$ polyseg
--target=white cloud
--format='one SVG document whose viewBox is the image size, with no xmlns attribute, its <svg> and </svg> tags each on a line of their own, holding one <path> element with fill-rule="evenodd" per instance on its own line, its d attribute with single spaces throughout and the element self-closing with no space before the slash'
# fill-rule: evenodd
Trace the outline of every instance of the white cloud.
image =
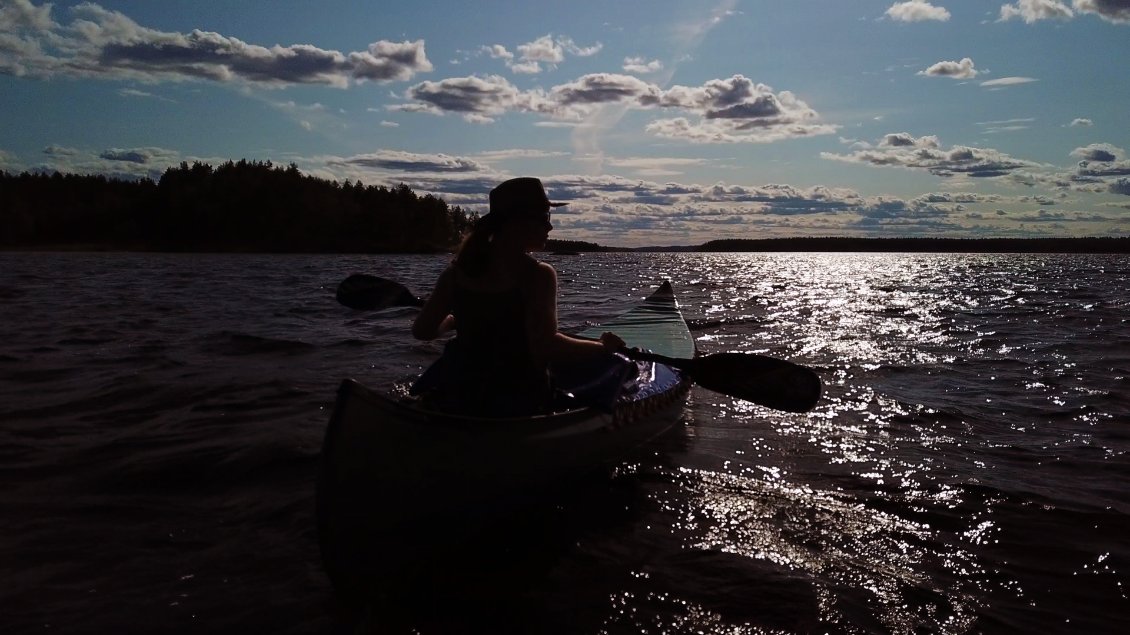
<svg viewBox="0 0 1130 635">
<path fill-rule="evenodd" d="M 1027 23 L 1053 19 L 1068 20 L 1074 18 L 1076 14 L 1091 14 L 1114 24 L 1130 24 L 1130 4 L 1125 0 L 1073 0 L 1071 7 L 1059 0 L 1020 0 L 1016 3 L 1002 5 L 1000 12 L 1000 21 L 1006 21 L 1016 17 L 1022 19 Z"/>
<path fill-rule="evenodd" d="M 26 0 L 10 0 L 0 11 L 0 73 L 41 78 L 57 76 L 134 79 L 147 82 L 197 80 L 276 86 L 295 84 L 320 84 L 342 87 L 361 81 L 405 81 L 417 73 L 432 71 L 422 40 L 398 42 L 376 41 L 364 51 L 345 53 L 305 44 L 260 46 L 214 32 L 195 30 L 188 33 L 166 32 L 144 27 L 123 14 L 88 2 L 68 9 L 73 19 L 65 25 L 51 19 L 52 4 L 35 7 Z"/>
<path fill-rule="evenodd" d="M 736 10 L 737 0 L 723 0 L 712 9 L 709 15 L 697 20 L 692 19 L 679 22 L 675 28 L 676 38 L 680 45 L 686 49 L 692 49 L 714 28 L 727 19 L 742 13 Z"/>
<path fill-rule="evenodd" d="M 899 2 L 894 4 L 886 10 L 885 15 L 893 20 L 905 22 L 933 21 L 948 21 L 951 16 L 948 10 L 942 7 L 935 6 L 924 0 L 912 0 L 904 2 Z"/>
<path fill-rule="evenodd" d="M 819 114 L 789 91 L 774 92 L 770 86 L 753 82 L 739 74 L 730 78 L 711 80 L 699 87 L 675 86 L 656 95 L 643 97 L 644 104 L 685 110 L 700 117 L 696 122 L 683 117 L 654 121 L 646 127 L 648 131 L 659 136 L 682 139 L 698 143 L 767 142 L 835 133 L 839 126 L 818 123 Z"/>
<path fill-rule="evenodd" d="M 43 149 L 43 153 L 49 156 L 55 157 L 76 156 L 83 154 L 81 150 L 74 148 L 52 144 Z"/>
<path fill-rule="evenodd" d="M 672 177 L 682 175 L 685 168 L 704 165 L 709 161 L 699 158 L 671 157 L 604 157 L 604 163 L 610 167 L 629 170 L 635 174 L 646 177 Z"/>
<path fill-rule="evenodd" d="M 486 171 L 486 167 L 474 160 L 443 154 L 425 154 L 388 150 L 382 150 L 374 153 L 357 155 L 350 157 L 329 159 L 328 165 L 358 166 L 368 168 L 407 172 L 450 173 L 470 173 Z"/>
<path fill-rule="evenodd" d="M 497 59 L 512 60 L 514 55 L 502 45 L 496 44 L 489 46 L 483 46 L 482 50 L 486 52 L 490 57 Z"/>
<path fill-rule="evenodd" d="M 1130 24 L 1130 3 L 1125 0 L 1074 0 L 1073 5 L 1079 13 L 1087 13 L 1094 14 L 1107 21 L 1117 24 Z"/>
<path fill-rule="evenodd" d="M 573 55 L 580 57 L 589 57 L 597 54 L 602 50 L 603 44 L 599 43 L 586 47 L 579 46 L 570 38 L 562 38 L 559 41 L 566 50 Z"/>
<path fill-rule="evenodd" d="M 695 143 L 768 143 L 790 139 L 830 134 L 834 134 L 839 127 L 833 125 L 821 124 L 773 126 L 760 128 L 750 127 L 743 129 L 717 121 L 692 121 L 684 117 L 654 121 L 646 126 L 646 131 L 661 137 L 679 139 Z"/>
<path fill-rule="evenodd" d="M 661 90 L 657 85 L 649 83 L 633 76 L 609 73 L 596 73 L 583 76 L 572 82 L 555 86 L 548 92 L 553 101 L 563 107 L 581 107 L 610 103 L 635 103 L 642 106 L 645 101 L 651 103 L 657 101 Z"/>
<path fill-rule="evenodd" d="M 1125 159 L 1126 154 L 1123 149 L 1108 143 L 1096 143 L 1083 147 L 1074 149 L 1070 154 L 1070 156 L 1077 158 L 1084 162 L 1096 162 L 1111 163 Z"/>
<path fill-rule="evenodd" d="M 522 59 L 526 61 L 541 62 L 551 65 L 558 64 L 565 60 L 564 50 L 561 44 L 555 41 L 551 35 L 545 35 L 531 42 L 519 45 L 516 47 Z"/>
<path fill-rule="evenodd" d="M 984 132 L 990 134 L 1005 132 L 1013 132 L 1028 129 L 1030 123 L 1034 122 L 1036 118 L 1016 118 L 1006 120 L 979 122 L 975 125 L 981 126 Z"/>
<path fill-rule="evenodd" d="M 52 144 L 42 149 L 44 160 L 37 162 L 18 161 L 14 155 L 8 156 L 9 169 L 18 169 L 36 173 L 93 174 L 124 180 L 135 180 L 145 178 L 158 181 L 165 170 L 186 161 L 190 163 L 197 161 L 218 165 L 228 160 L 228 157 L 197 157 L 183 155 L 177 151 L 159 147 L 114 147 L 99 151 L 56 145 Z M 0 164 L 6 160 L 0 155 Z"/>
<path fill-rule="evenodd" d="M 318 113 L 325 112 L 326 108 L 323 104 L 316 102 L 309 104 L 300 104 L 292 100 L 282 102 L 271 102 L 274 106 L 282 110 L 293 113 Z"/>
<path fill-rule="evenodd" d="M 674 86 L 667 90 L 633 76 L 607 73 L 588 74 L 545 91 L 538 89 L 522 91 L 500 76 L 451 78 L 437 82 L 424 82 L 410 88 L 407 95 L 418 103 L 393 106 L 393 110 L 468 115 L 493 118 L 509 111 L 540 114 L 553 119 L 579 121 L 602 105 L 615 104 L 642 110 L 679 110 L 694 116 L 694 121 L 686 116 L 654 121 L 646 127 L 647 131 L 658 136 L 700 143 L 766 142 L 834 133 L 838 126 L 818 123 L 819 114 L 789 91 L 774 92 L 769 86 L 755 83 L 740 75 L 708 82 L 698 87 Z"/>
<path fill-rule="evenodd" d="M 556 37 L 551 34 L 547 34 L 532 41 L 517 46 L 518 59 L 500 44 L 484 48 L 492 57 L 504 60 L 511 71 L 520 74 L 536 74 L 541 72 L 544 66 L 552 70 L 565 60 L 567 53 L 580 57 L 593 56 L 604 47 L 600 42 L 588 47 L 579 46 L 569 37 Z"/>
<path fill-rule="evenodd" d="M 132 88 L 122 88 L 117 91 L 120 96 L 130 98 L 154 99 L 160 101 L 172 103 L 176 103 L 175 100 L 148 92 Z"/>
<path fill-rule="evenodd" d="M 20 169 L 20 164 L 17 156 L 13 153 L 0 149 L 0 171 L 16 171 Z"/>
<path fill-rule="evenodd" d="M 957 146 L 945 151 L 934 136 L 916 139 L 905 132 L 886 136 L 884 141 L 876 146 L 868 145 L 859 151 L 846 155 L 821 154 L 823 158 L 883 167 L 900 167 L 910 169 L 922 169 L 940 176 L 999 177 L 1004 181 L 1029 187 L 1042 186 L 1056 191 L 1059 197 L 1065 197 L 1069 191 L 1094 194 L 1111 193 L 1118 189 L 1117 180 L 1130 177 L 1130 164 L 1123 149 L 1108 143 L 1097 143 L 1074 149 L 1069 155 L 1079 160 L 1071 170 L 1061 170 L 1050 166 L 1013 158 L 996 150 Z M 1039 199 L 1040 204 L 1050 205 L 1049 199 Z M 1030 199 L 1017 199 L 1026 203 Z"/>
<path fill-rule="evenodd" d="M 4 6 L 0 6 L 0 26 L 5 32 L 14 28 L 21 27 L 34 31 L 48 31 L 55 26 L 51 17 L 52 5 L 46 4 L 37 7 L 28 0 L 7 0 Z"/>
<path fill-rule="evenodd" d="M 1020 0 L 1015 4 L 1005 4 L 1000 7 L 1000 21 L 1006 21 L 1016 17 L 1022 19 L 1027 23 L 1033 23 L 1037 21 L 1051 19 L 1071 19 L 1074 15 L 1073 11 L 1064 3 L 1057 0 Z"/>
<path fill-rule="evenodd" d="M 625 72 L 643 74 L 658 72 L 663 69 L 663 65 L 661 61 L 656 59 L 650 61 L 643 57 L 625 57 L 622 68 Z"/>
<path fill-rule="evenodd" d="M 568 153 L 561 151 L 552 151 L 536 149 L 529 149 L 515 148 L 510 149 L 487 151 L 476 153 L 473 157 L 485 161 L 495 161 L 535 159 L 544 158 L 555 158 L 568 156 Z"/>
<path fill-rule="evenodd" d="M 1007 86 L 1018 85 L 1040 81 L 1036 79 L 1028 77 L 1005 77 L 996 79 L 984 81 L 979 84 L 980 86 L 990 88 L 997 88 Z"/>
<path fill-rule="evenodd" d="M 896 167 L 926 171 L 937 176 L 951 177 L 960 175 L 974 178 L 1001 177 L 1024 168 L 1035 168 L 1040 166 L 1032 162 L 1013 158 L 997 150 L 955 145 L 949 149 L 944 149 L 936 136 L 914 137 L 906 132 L 886 134 L 876 145 L 867 147 L 848 154 L 820 153 L 822 158 L 844 162 L 870 165 L 878 167 Z"/>
<path fill-rule="evenodd" d="M 177 152 L 157 147 L 140 147 L 138 148 L 111 148 L 100 152 L 99 157 L 108 161 L 126 162 L 145 165 L 152 164 L 169 164 L 179 156 Z"/>
<path fill-rule="evenodd" d="M 1117 193 L 1126 193 L 1121 190 L 1130 173 L 1130 161 L 1124 158 L 1128 156 L 1123 149 L 1108 143 L 1093 143 L 1091 145 L 1071 151 L 1071 156 L 1079 159 L 1075 174 L 1071 174 L 1071 181 L 1093 185 L 1099 191 L 1107 191 Z"/>
<path fill-rule="evenodd" d="M 986 126 L 990 127 L 994 126 L 1014 124 L 1025 124 L 1034 122 L 1037 119 L 1030 117 L 1026 117 L 1024 118 L 1015 118 L 1003 120 L 999 120 L 980 122 L 976 122 L 978 126 Z"/>
<path fill-rule="evenodd" d="M 974 67 L 974 61 L 970 58 L 966 57 L 959 61 L 941 61 L 916 74 L 921 75 L 943 77 L 949 77 L 955 79 L 970 79 L 976 77 L 979 73 Z"/>
<path fill-rule="evenodd" d="M 540 73 L 542 69 L 540 64 L 534 60 L 529 62 L 519 62 L 509 63 L 508 66 L 513 73 L 520 74 L 535 74 Z"/>
<path fill-rule="evenodd" d="M 350 53 L 348 57 L 351 67 L 350 73 L 354 79 L 367 79 L 379 81 L 401 81 L 410 79 L 418 72 L 427 72 L 434 69 L 427 59 L 423 40 L 398 42 L 380 41 L 370 44 L 366 52 Z"/>
<path fill-rule="evenodd" d="M 607 159 L 607 163 L 614 167 L 623 167 L 635 169 L 666 167 L 677 167 L 701 165 L 706 163 L 706 159 L 696 158 L 672 157 L 631 157 L 617 158 L 613 157 Z"/>
<path fill-rule="evenodd" d="M 401 111 L 429 112 L 436 114 L 451 112 L 462 114 L 473 113 L 485 116 L 499 115 L 509 110 L 522 110 L 522 104 L 526 102 L 521 91 L 502 76 L 493 75 L 484 77 L 474 76 L 444 79 L 437 82 L 425 81 L 410 88 L 407 95 L 418 103 L 393 106 L 389 108 Z"/>
</svg>

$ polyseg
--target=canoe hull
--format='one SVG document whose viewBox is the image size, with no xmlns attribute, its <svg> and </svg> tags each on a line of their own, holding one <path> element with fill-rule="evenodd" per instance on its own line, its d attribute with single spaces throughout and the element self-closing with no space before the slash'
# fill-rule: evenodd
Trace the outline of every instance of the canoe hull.
<svg viewBox="0 0 1130 635">
<path fill-rule="evenodd" d="M 623 460 L 630 451 L 670 429 L 682 413 L 690 383 L 681 377 L 670 389 L 612 413 L 586 409 L 549 416 L 542 420 L 478 421 L 422 412 L 347 380 L 342 383 L 323 449 L 324 458 L 318 485 L 318 534 L 323 560 L 333 584 L 341 595 L 355 594 L 383 576 L 393 575 L 410 565 L 395 548 L 407 537 L 441 526 L 470 531 L 500 512 L 513 512 L 528 504 L 543 501 L 555 490 L 567 487 L 585 475 Z M 676 373 L 661 366 L 659 373 Z"/>
<path fill-rule="evenodd" d="M 587 473 L 624 461 L 629 452 L 672 427 L 680 419 L 691 384 L 685 374 L 662 364 L 640 362 L 633 388 L 610 409 L 582 408 L 540 416 L 506 419 L 466 417 L 429 411 L 412 398 L 373 391 L 350 379 L 342 381 L 323 445 L 317 497 L 318 536 L 324 562 L 335 588 L 343 595 L 354 594 L 372 580 L 404 567 L 395 546 L 419 531 L 454 525 L 462 528 L 500 508 L 515 509 L 528 502 L 544 501 L 547 491 L 568 486 Z M 630 333 L 634 325 L 642 336 L 650 333 L 652 345 L 670 344 L 664 352 L 678 356 L 694 346 L 667 284 L 643 305 L 607 325 Z"/>
<path fill-rule="evenodd" d="M 591 470 L 622 458 L 625 452 L 664 432 L 679 418 L 690 384 L 676 372 L 660 365 L 658 372 L 670 375 L 670 388 L 607 412 L 586 408 L 547 416 L 500 420 L 465 418 L 424 411 L 365 388 L 351 379 L 342 383 L 327 437 L 326 451 L 336 456 L 326 476 L 337 482 L 357 480 L 382 490 L 382 500 L 415 499 L 426 490 L 435 500 L 459 498 L 451 494 L 484 486 L 491 497 L 512 489 L 525 489 Z"/>
</svg>

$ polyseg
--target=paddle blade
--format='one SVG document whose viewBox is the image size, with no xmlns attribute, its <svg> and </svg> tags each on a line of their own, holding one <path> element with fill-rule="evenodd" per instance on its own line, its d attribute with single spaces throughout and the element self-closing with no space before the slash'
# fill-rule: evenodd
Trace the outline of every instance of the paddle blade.
<svg viewBox="0 0 1130 635">
<path fill-rule="evenodd" d="M 815 406 L 821 396 L 822 386 L 818 375 L 810 369 L 784 360 L 750 353 L 718 353 L 695 358 L 682 366 L 696 383 L 702 387 L 775 409 L 791 412 L 807 412 Z"/>
<path fill-rule="evenodd" d="M 369 310 L 376 310 L 400 306 L 423 306 L 424 302 L 402 285 L 393 281 L 367 274 L 352 274 L 342 281 L 337 287 L 336 296 L 337 301 L 343 305 L 354 309 Z"/>
</svg>

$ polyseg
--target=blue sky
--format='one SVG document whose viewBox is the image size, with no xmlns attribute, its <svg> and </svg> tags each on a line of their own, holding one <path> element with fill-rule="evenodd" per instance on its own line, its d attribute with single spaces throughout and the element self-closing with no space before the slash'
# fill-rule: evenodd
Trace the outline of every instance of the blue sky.
<svg viewBox="0 0 1130 635">
<path fill-rule="evenodd" d="M 418 1 L 401 3 L 346 2 L 149 0 L 87 2 L 0 0 L 0 168 L 9 171 L 44 170 L 155 178 L 180 161 L 269 160 L 328 178 L 390 185 L 402 183 L 479 211 L 490 186 L 513 175 L 541 176 L 554 198 L 571 203 L 555 213 L 556 237 L 619 245 L 696 244 L 712 238 L 807 236 L 1130 236 L 1130 0 L 745 1 L 679 2 L 669 0 L 544 3 Z"/>
</svg>

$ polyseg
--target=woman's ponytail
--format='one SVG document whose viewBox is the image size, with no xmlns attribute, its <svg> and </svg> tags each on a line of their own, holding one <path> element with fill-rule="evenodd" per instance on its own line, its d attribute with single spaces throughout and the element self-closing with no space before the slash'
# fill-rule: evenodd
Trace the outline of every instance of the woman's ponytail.
<svg viewBox="0 0 1130 635">
<path fill-rule="evenodd" d="M 469 277 L 477 277 L 485 272 L 489 263 L 490 243 L 498 224 L 499 217 L 488 215 L 478 219 L 470 231 L 464 238 L 454 258 L 454 264 Z"/>
</svg>

